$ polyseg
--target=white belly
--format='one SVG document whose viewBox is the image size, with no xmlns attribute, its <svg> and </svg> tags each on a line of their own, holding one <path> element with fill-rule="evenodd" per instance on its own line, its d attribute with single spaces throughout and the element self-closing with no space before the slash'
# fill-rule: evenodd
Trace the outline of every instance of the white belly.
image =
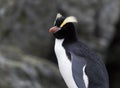
<svg viewBox="0 0 120 88">
<path fill-rule="evenodd" d="M 59 69 L 64 80 L 68 87 L 69 88 L 78 88 L 73 78 L 72 71 L 72 65 L 70 61 L 66 55 L 66 53 L 62 45 L 62 44 L 64 40 L 65 39 L 58 40 L 57 38 L 55 41 L 55 50 L 56 56 L 58 61 Z"/>
</svg>

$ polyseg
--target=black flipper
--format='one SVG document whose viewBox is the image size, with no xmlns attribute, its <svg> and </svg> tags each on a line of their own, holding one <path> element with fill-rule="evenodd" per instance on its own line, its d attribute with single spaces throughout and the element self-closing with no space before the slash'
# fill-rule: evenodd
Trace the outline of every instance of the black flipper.
<svg viewBox="0 0 120 88">
<path fill-rule="evenodd" d="M 86 62 L 84 58 L 79 56 L 77 56 L 72 53 L 71 53 L 72 67 L 73 78 L 74 78 L 76 85 L 77 83 L 78 88 L 86 88 L 85 83 L 83 77 L 83 69 L 86 64 Z"/>
</svg>

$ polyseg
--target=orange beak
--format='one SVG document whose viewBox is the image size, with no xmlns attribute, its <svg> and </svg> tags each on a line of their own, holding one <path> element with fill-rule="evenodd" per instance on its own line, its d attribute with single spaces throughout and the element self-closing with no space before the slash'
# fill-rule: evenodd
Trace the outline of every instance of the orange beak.
<svg viewBox="0 0 120 88">
<path fill-rule="evenodd" d="M 61 29 L 56 26 L 55 26 L 49 29 L 49 31 L 50 33 L 54 33 L 58 31 L 59 30 Z"/>
</svg>

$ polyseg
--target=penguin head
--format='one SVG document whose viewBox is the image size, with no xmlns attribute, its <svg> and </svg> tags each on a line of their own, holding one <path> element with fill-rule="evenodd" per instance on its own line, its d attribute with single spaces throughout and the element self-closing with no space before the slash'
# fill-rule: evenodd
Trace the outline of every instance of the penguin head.
<svg viewBox="0 0 120 88">
<path fill-rule="evenodd" d="M 49 32 L 54 33 L 52 34 L 56 37 L 54 38 L 61 39 L 71 39 L 75 37 L 76 35 L 75 30 L 74 23 L 77 22 L 76 18 L 74 16 L 64 17 L 60 14 L 57 14 L 56 19 L 54 23 L 54 27 L 50 28 L 49 31 Z"/>
</svg>

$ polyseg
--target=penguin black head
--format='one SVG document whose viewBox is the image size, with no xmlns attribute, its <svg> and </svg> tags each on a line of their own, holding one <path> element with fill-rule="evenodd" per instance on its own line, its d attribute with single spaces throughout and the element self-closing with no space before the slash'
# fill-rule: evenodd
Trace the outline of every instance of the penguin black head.
<svg viewBox="0 0 120 88">
<path fill-rule="evenodd" d="M 76 38 L 75 27 L 74 26 L 74 22 L 77 22 L 76 18 L 74 16 L 64 17 L 60 14 L 57 14 L 57 15 L 56 19 L 54 23 L 54 27 L 50 28 L 49 31 L 49 32 L 54 33 L 52 34 L 56 37 L 54 38 L 61 39 L 72 39 Z"/>
</svg>

